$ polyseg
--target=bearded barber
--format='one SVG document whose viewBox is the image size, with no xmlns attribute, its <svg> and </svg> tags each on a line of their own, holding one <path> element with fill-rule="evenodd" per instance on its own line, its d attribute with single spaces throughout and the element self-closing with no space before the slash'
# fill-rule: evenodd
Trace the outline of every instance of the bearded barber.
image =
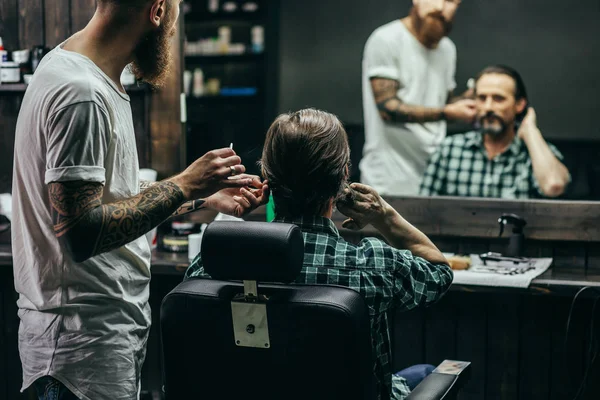
<svg viewBox="0 0 600 400">
<path fill-rule="evenodd" d="M 554 146 L 546 141 L 537 125 L 536 112 L 529 106 L 527 92 L 524 81 L 519 73 L 513 68 L 502 65 L 494 65 L 486 68 L 477 75 L 475 91 L 477 110 L 477 130 L 463 134 L 453 135 L 445 139 L 439 149 L 432 157 L 426 171 L 421 188 L 421 194 L 431 196 L 438 195 L 504 198 L 509 199 L 552 198 L 560 196 L 564 193 L 571 178 L 568 170 L 561 161 L 563 156 Z"/>
<path fill-rule="evenodd" d="M 175 32 L 180 0 L 98 0 L 95 15 L 86 27 L 48 54 L 40 64 L 24 97 L 17 124 L 13 184 L 13 245 L 15 286 L 19 294 L 19 348 L 23 369 L 23 390 L 33 385 L 40 399 L 138 399 L 140 377 L 151 320 L 149 303 L 150 250 L 144 234 L 169 217 L 205 207 L 240 216 L 266 202 L 268 188 L 255 177 L 247 175 L 239 157 L 229 148 L 211 151 L 196 161 L 180 174 L 151 186 L 139 182 L 137 153 L 129 98 L 120 83 L 121 72 L 131 62 L 136 77 L 158 87 L 162 84 L 170 62 L 170 38 Z"/>
<path fill-rule="evenodd" d="M 451 29 L 453 20 L 461 0 L 413 0 L 413 6 L 408 16 L 382 26 L 373 32 L 366 44 L 363 57 L 363 104 L 365 127 L 365 143 L 360 168 L 362 182 L 373 187 L 382 195 L 416 195 L 430 155 L 435 151 L 446 135 L 446 121 L 473 122 L 475 115 L 475 102 L 471 99 L 452 98 L 455 87 L 456 47 L 447 36 Z"/>
</svg>

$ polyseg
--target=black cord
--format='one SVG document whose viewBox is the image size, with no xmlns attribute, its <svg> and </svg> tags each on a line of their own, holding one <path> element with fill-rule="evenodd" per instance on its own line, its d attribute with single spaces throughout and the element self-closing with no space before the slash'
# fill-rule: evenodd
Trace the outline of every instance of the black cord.
<svg viewBox="0 0 600 400">
<path fill-rule="evenodd" d="M 575 295 L 571 303 L 567 321 L 566 328 L 564 344 L 564 348 L 565 358 L 567 354 L 568 335 L 569 337 L 570 324 L 574 306 L 579 295 L 585 291 L 592 288 L 592 287 L 587 286 L 582 288 L 575 294 Z"/>
<path fill-rule="evenodd" d="M 590 342 L 587 354 L 587 363 L 583 378 L 576 395 L 574 400 L 577 400 L 581 394 L 585 393 L 585 388 L 586 388 L 589 375 L 589 371 L 590 371 L 598 355 L 598 351 L 595 345 L 597 345 L 596 339 L 594 333 L 595 312 L 597 304 L 600 299 L 600 296 L 595 298 L 594 303 L 592 308 L 590 330 Z"/>
</svg>

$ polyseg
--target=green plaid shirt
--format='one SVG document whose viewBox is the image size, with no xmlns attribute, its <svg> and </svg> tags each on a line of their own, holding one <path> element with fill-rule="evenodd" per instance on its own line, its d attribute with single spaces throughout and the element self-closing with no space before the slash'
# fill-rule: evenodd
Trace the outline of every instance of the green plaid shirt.
<svg viewBox="0 0 600 400">
<path fill-rule="evenodd" d="M 532 162 L 525 144 L 520 138 L 516 137 L 506 151 L 489 161 L 483 142 L 482 134 L 478 132 L 470 132 L 463 134 L 453 135 L 445 138 L 437 151 L 432 155 L 422 181 L 420 194 L 427 196 L 437 196 L 484 197 L 493 198 L 516 199 L 545 198 L 533 173 Z M 549 144 L 550 149 L 558 159 L 562 160 L 563 156 L 553 145 Z"/>
<path fill-rule="evenodd" d="M 374 372 L 381 400 L 391 398 L 397 400 L 405 399 L 410 392 L 405 380 L 392 374 L 390 332 L 388 314 L 392 309 L 409 310 L 421 305 L 429 305 L 441 298 L 452 282 L 453 276 L 451 269 L 445 265 L 435 265 L 419 257 L 413 256 L 409 251 L 396 249 L 376 238 L 364 238 L 357 246 L 347 242 L 341 237 L 332 220 L 322 217 L 294 219 L 279 219 L 275 221 L 295 224 L 299 226 L 303 233 L 305 244 L 304 265 L 296 282 L 300 284 L 328 284 L 346 286 L 360 293 L 365 299 L 370 311 L 373 349 L 375 356 Z M 195 276 L 207 277 L 202 267 L 202 263 L 199 255 L 192 263 L 186 272 L 186 279 Z"/>
</svg>

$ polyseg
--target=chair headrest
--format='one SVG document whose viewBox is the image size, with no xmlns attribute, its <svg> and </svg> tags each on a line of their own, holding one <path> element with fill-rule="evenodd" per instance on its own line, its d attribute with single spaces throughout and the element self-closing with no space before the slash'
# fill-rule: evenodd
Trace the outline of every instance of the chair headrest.
<svg viewBox="0 0 600 400">
<path fill-rule="evenodd" d="M 303 264 L 304 252 L 304 241 L 300 228 L 296 225 L 281 223 L 220 221 L 209 224 L 203 235 L 201 253 L 205 270 L 213 279 L 226 280 L 251 280 L 267 282 L 278 282 L 285 283 L 292 282 L 299 274 Z"/>
</svg>

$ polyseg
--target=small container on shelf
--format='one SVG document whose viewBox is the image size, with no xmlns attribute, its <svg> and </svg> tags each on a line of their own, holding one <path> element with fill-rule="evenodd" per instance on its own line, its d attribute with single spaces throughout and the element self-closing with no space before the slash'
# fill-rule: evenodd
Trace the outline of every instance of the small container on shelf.
<svg viewBox="0 0 600 400">
<path fill-rule="evenodd" d="M 195 97 L 199 97 L 204 95 L 205 93 L 204 80 L 204 74 L 202 69 L 198 68 L 197 67 L 194 71 L 193 78 L 193 96 Z"/>
<path fill-rule="evenodd" d="M 208 11 L 212 13 L 214 13 L 218 12 L 219 8 L 219 0 L 208 0 Z"/>
<path fill-rule="evenodd" d="M 260 26 L 255 26 L 253 27 L 251 32 L 252 42 L 252 51 L 255 53 L 262 53 L 264 50 L 264 29 L 263 27 L 259 25 Z"/>
<path fill-rule="evenodd" d="M 0 83 L 19 83 L 21 79 L 20 67 L 18 63 L 14 62 L 4 62 L 0 64 Z"/>
<path fill-rule="evenodd" d="M 223 11 L 228 13 L 232 13 L 238 10 L 238 6 L 236 2 L 232 1 L 225 1 L 223 4 Z"/>
<path fill-rule="evenodd" d="M 259 7 L 257 2 L 253 1 L 247 1 L 242 4 L 242 11 L 249 13 L 255 12 L 258 11 Z"/>
<path fill-rule="evenodd" d="M 206 88 L 206 90 L 207 94 L 211 95 L 216 96 L 220 94 L 220 80 L 216 78 L 212 78 L 207 81 Z"/>
<path fill-rule="evenodd" d="M 185 70 L 183 76 L 183 83 L 185 96 L 189 96 L 191 90 L 192 78 L 192 72 L 188 70 Z"/>
</svg>

